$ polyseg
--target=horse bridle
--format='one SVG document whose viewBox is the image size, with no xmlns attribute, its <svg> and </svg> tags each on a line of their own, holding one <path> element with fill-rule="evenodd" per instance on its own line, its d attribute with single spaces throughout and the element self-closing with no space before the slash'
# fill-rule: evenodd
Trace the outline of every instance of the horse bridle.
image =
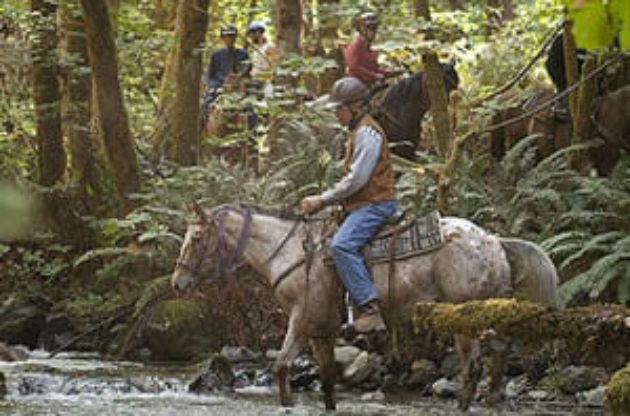
<svg viewBox="0 0 630 416">
<path fill-rule="evenodd" d="M 249 237 L 252 214 L 248 206 L 242 206 L 243 210 L 242 213 L 231 206 L 221 207 L 221 208 L 212 214 L 210 219 L 217 229 L 217 240 L 213 249 L 208 255 L 204 255 L 199 258 L 194 265 L 188 263 L 179 259 L 176 262 L 175 267 L 187 270 L 197 281 L 204 265 L 211 261 L 218 264 L 214 269 L 214 279 L 221 278 L 226 276 L 232 274 L 242 266 L 243 262 L 237 262 L 237 260 L 243 252 L 246 246 Z M 236 248 L 230 253 L 227 245 L 224 231 L 225 225 L 225 213 L 230 210 L 233 210 L 243 214 L 244 218 L 243 226 L 238 241 Z M 209 235 L 206 231 L 205 235 L 203 251 L 205 252 L 208 248 Z"/>
<path fill-rule="evenodd" d="M 243 266 L 244 262 L 236 262 L 245 250 L 249 236 L 252 216 L 251 208 L 245 204 L 241 204 L 241 211 L 234 207 L 228 206 L 223 207 L 212 214 L 211 219 L 214 225 L 217 229 L 217 240 L 213 249 L 209 254 L 203 256 L 193 265 L 178 259 L 175 265 L 176 268 L 182 268 L 186 270 L 198 281 L 203 266 L 209 262 L 214 262 L 218 263 L 214 270 L 214 278 L 221 278 L 230 275 Z M 238 240 L 237 247 L 230 253 L 228 252 L 224 230 L 225 214 L 228 211 L 232 211 L 242 214 L 244 218 L 244 223 Z M 300 220 L 295 220 L 293 225 L 289 231 L 282 240 L 265 261 L 264 264 L 267 264 L 276 257 L 295 233 L 300 223 Z M 304 257 L 282 273 L 272 286 L 274 288 L 291 272 L 305 261 Z M 206 251 L 209 239 L 208 232 L 205 236 L 203 250 Z"/>
</svg>

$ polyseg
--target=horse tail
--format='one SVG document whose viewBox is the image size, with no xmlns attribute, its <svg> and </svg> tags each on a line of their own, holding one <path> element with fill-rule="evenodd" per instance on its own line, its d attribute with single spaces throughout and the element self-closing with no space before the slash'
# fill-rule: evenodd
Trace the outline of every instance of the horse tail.
<svg viewBox="0 0 630 416">
<path fill-rule="evenodd" d="M 558 278 L 555 266 L 547 254 L 537 245 L 531 242 L 515 238 L 500 238 L 500 241 L 506 253 L 511 270 L 512 281 L 516 297 L 522 298 L 556 308 L 560 308 L 560 304 L 558 292 Z"/>
</svg>

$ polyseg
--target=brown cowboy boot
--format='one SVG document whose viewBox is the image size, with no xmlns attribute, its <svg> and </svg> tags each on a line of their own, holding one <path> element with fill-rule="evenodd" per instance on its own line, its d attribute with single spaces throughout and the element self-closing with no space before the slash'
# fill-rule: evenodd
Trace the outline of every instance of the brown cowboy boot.
<svg viewBox="0 0 630 416">
<path fill-rule="evenodd" d="M 381 331 L 386 331 L 387 328 L 382 318 L 377 300 L 374 300 L 358 308 L 361 315 L 355 322 L 356 331 L 360 333 L 365 333 Z"/>
</svg>

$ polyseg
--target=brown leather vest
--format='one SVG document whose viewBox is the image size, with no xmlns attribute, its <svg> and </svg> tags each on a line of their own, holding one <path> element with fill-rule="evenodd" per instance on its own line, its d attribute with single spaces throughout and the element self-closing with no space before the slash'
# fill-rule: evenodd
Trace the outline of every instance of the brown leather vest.
<svg viewBox="0 0 630 416">
<path fill-rule="evenodd" d="M 348 173 L 350 168 L 353 150 L 357 135 L 357 131 L 364 125 L 368 125 L 373 128 L 381 134 L 383 138 L 381 148 L 380 157 L 370 179 L 366 185 L 356 193 L 345 200 L 343 204 L 345 212 L 351 212 L 366 204 L 380 202 L 395 199 L 395 184 L 387 138 L 381 126 L 369 115 L 365 115 L 351 132 L 346 145 L 345 157 L 342 170 L 344 174 Z"/>
</svg>

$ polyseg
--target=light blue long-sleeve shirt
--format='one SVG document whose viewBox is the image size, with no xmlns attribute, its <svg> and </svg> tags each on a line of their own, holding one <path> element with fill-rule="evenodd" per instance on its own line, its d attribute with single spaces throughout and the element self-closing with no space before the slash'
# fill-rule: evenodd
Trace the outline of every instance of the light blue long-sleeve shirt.
<svg viewBox="0 0 630 416">
<path fill-rule="evenodd" d="M 383 139 L 382 135 L 372 127 L 368 125 L 363 125 L 358 129 L 351 157 L 350 167 L 348 173 L 344 176 L 331 188 L 327 190 L 321 195 L 322 199 L 326 205 L 339 202 L 353 195 L 364 187 L 369 181 L 379 161 Z"/>
</svg>

